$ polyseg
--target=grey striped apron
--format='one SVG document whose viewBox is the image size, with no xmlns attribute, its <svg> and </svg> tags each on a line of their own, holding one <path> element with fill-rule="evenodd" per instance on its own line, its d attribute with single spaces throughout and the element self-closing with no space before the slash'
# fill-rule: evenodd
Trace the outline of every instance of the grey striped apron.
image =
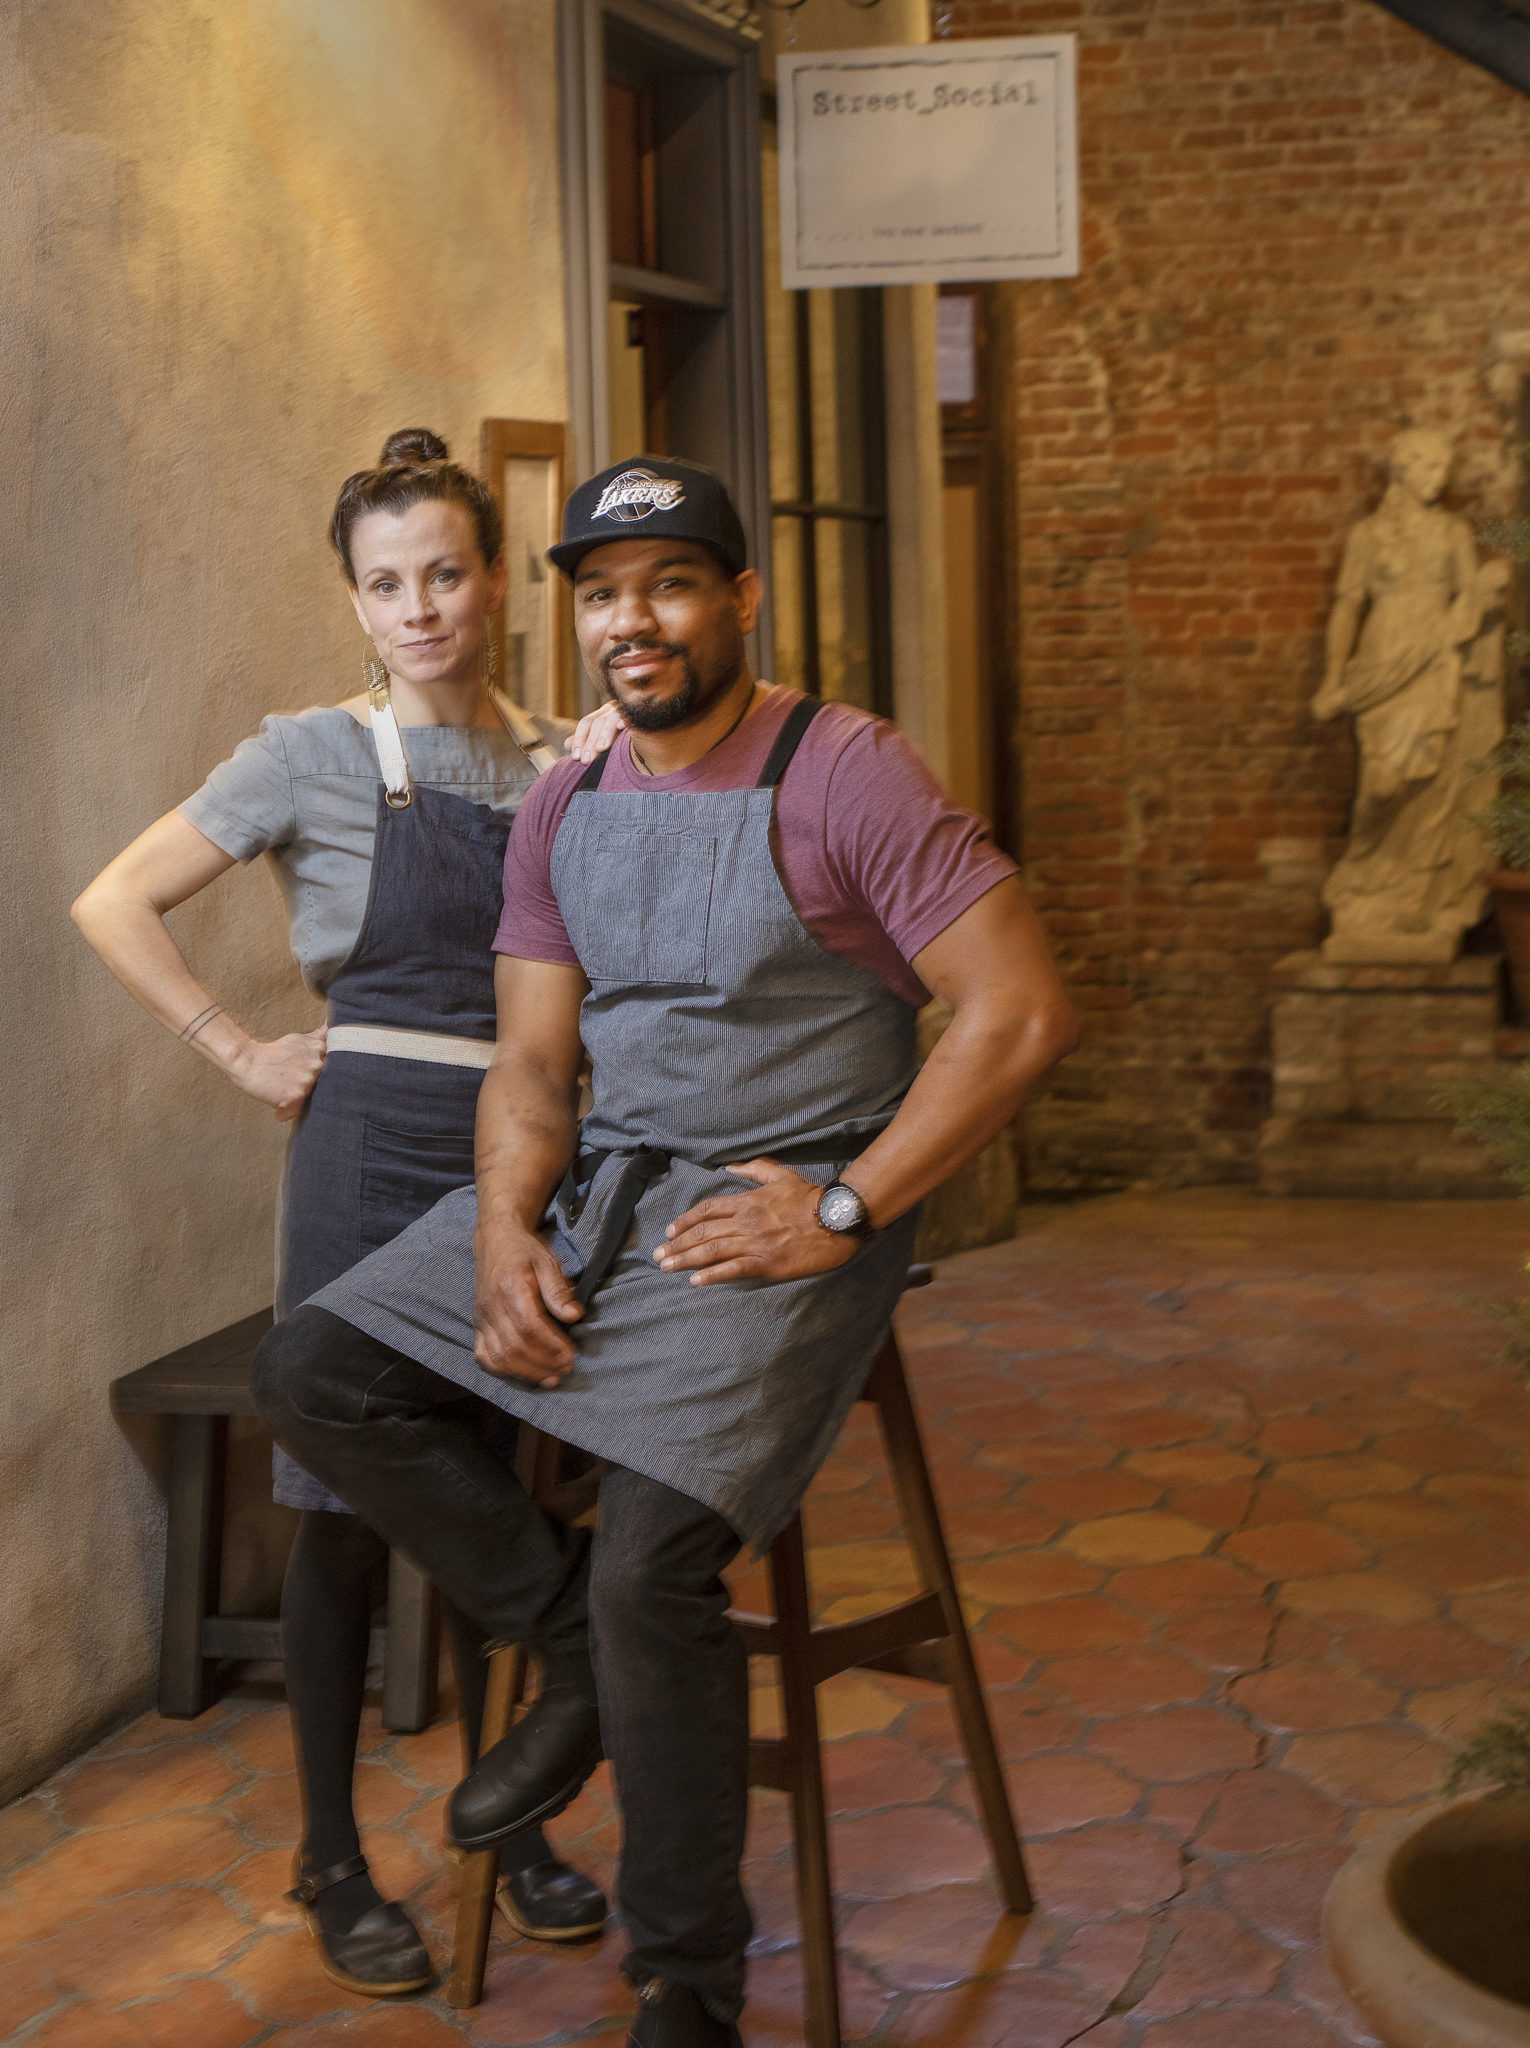
<svg viewBox="0 0 1530 2048">
<path fill-rule="evenodd" d="M 912 1249 L 915 1216 L 904 1217 L 831 1272 L 792 1282 L 746 1281 L 697 1289 L 651 1262 L 668 1224 L 704 1198 L 749 1187 L 726 1164 L 770 1155 L 823 1186 L 891 1120 L 915 1073 L 915 1011 L 870 970 L 823 947 L 802 925 L 781 883 L 771 845 L 776 791 L 817 704 L 807 699 L 790 714 L 757 787 L 730 792 L 601 792 L 602 755 L 571 801 L 554 845 L 550 876 L 589 987 L 581 1027 L 593 1067 L 593 1106 L 582 1127 L 580 1152 L 548 1214 L 549 1239 L 587 1306 L 574 1370 L 557 1389 L 542 1390 L 486 1375 L 472 1359 L 474 1192 L 464 1188 L 313 1298 L 318 1304 L 553 1435 L 665 1483 L 711 1507 L 757 1548 L 783 1528 L 832 1443 L 884 1337 Z"/>
</svg>

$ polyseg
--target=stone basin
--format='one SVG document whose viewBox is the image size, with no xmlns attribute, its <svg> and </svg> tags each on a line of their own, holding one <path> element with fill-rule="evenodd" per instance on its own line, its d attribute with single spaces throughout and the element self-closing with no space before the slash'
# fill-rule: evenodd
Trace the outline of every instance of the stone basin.
<svg viewBox="0 0 1530 2048">
<path fill-rule="evenodd" d="M 1330 1886 L 1324 1908 L 1324 1934 L 1331 1962 L 1340 1981 L 1388 2048 L 1530 2048 L 1530 1797 L 1494 1795 L 1469 1797 L 1425 1810 L 1357 1849 Z"/>
</svg>

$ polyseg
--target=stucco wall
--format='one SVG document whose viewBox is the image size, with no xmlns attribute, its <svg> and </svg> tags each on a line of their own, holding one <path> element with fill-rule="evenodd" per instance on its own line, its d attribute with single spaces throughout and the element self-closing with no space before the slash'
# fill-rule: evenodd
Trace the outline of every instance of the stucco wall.
<svg viewBox="0 0 1530 2048">
<path fill-rule="evenodd" d="M 335 486 L 399 424 L 433 424 L 471 461 L 482 415 L 560 418 L 564 408 L 551 0 L 20 0 L 0 12 L 0 261 L 19 287 L 0 324 L 0 557 L 6 590 L 1 1021 L 8 1100 L 0 1245 L 0 1797 L 16 1792 L 148 1694 L 156 1649 L 162 1508 L 151 1431 L 130 1441 L 108 1411 L 108 1380 L 269 1300 L 273 1200 L 283 1137 L 264 1112 L 140 1015 L 66 922 L 72 894 L 128 839 L 192 788 L 265 711 L 333 699 L 356 687 L 358 638 L 322 537 Z M 177 921 L 196 970 L 255 1027 L 274 1033 L 307 1018 L 267 877 L 236 870 Z"/>
</svg>

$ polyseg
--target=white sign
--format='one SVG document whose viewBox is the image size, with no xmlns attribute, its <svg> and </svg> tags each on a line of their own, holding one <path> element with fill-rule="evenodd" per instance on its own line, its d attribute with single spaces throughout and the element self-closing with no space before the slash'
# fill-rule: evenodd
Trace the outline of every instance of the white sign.
<svg viewBox="0 0 1530 2048">
<path fill-rule="evenodd" d="M 786 289 L 1077 275 L 1079 269 L 1075 65 L 1075 37 L 1067 34 L 784 55 L 778 59 L 783 283 Z"/>
</svg>

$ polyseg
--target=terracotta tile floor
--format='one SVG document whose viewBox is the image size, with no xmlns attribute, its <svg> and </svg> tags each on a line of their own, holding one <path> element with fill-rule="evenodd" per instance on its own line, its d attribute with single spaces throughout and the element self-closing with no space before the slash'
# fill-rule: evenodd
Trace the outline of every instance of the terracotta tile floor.
<svg viewBox="0 0 1530 2048">
<path fill-rule="evenodd" d="M 1041 1906 L 1028 1924 L 999 1914 L 948 1711 L 928 1687 L 849 1674 L 823 1692 L 849 2035 L 911 2048 L 1308 2048 L 1367 2039 L 1325 1969 L 1317 1943 L 1319 1901 L 1347 1846 L 1433 1793 L 1452 1742 L 1501 1697 L 1530 1698 L 1520 1659 L 1530 1633 L 1530 1400 L 1497 1358 L 1498 1332 L 1470 1297 L 1513 1289 L 1530 1229 L 1518 1204 L 1281 1203 L 1220 1190 L 1029 1211 L 1017 1242 L 953 1260 L 905 1307 L 903 1333 Z M 570 1955 L 496 1939 L 483 2007 L 455 2016 L 438 1993 L 385 2010 L 330 1988 L 281 1896 L 295 1824 L 290 1748 L 279 1701 L 251 1685 L 191 1725 L 143 1718 L 0 1816 L 0 2036 L 45 2048 L 228 2048 L 361 2041 L 383 2048 L 619 2039 L 625 2007 L 615 1937 Z M 439 1802 L 456 1769 L 455 1728 L 390 1739 L 371 1715 L 361 1776 L 369 1849 L 386 1888 L 409 1899 L 444 1956 L 451 1898 L 438 1856 Z M 861 1613 L 911 1583 L 868 1417 L 855 1418 L 810 1504 L 817 1592 L 830 1614 Z M 748 1874 L 758 1925 L 745 2038 L 756 2048 L 801 2041 L 788 1828 L 782 1798 L 757 1793 Z M 559 1827 L 568 1854 L 608 1878 L 616 1833 L 607 1788 L 597 1783 Z"/>
</svg>

